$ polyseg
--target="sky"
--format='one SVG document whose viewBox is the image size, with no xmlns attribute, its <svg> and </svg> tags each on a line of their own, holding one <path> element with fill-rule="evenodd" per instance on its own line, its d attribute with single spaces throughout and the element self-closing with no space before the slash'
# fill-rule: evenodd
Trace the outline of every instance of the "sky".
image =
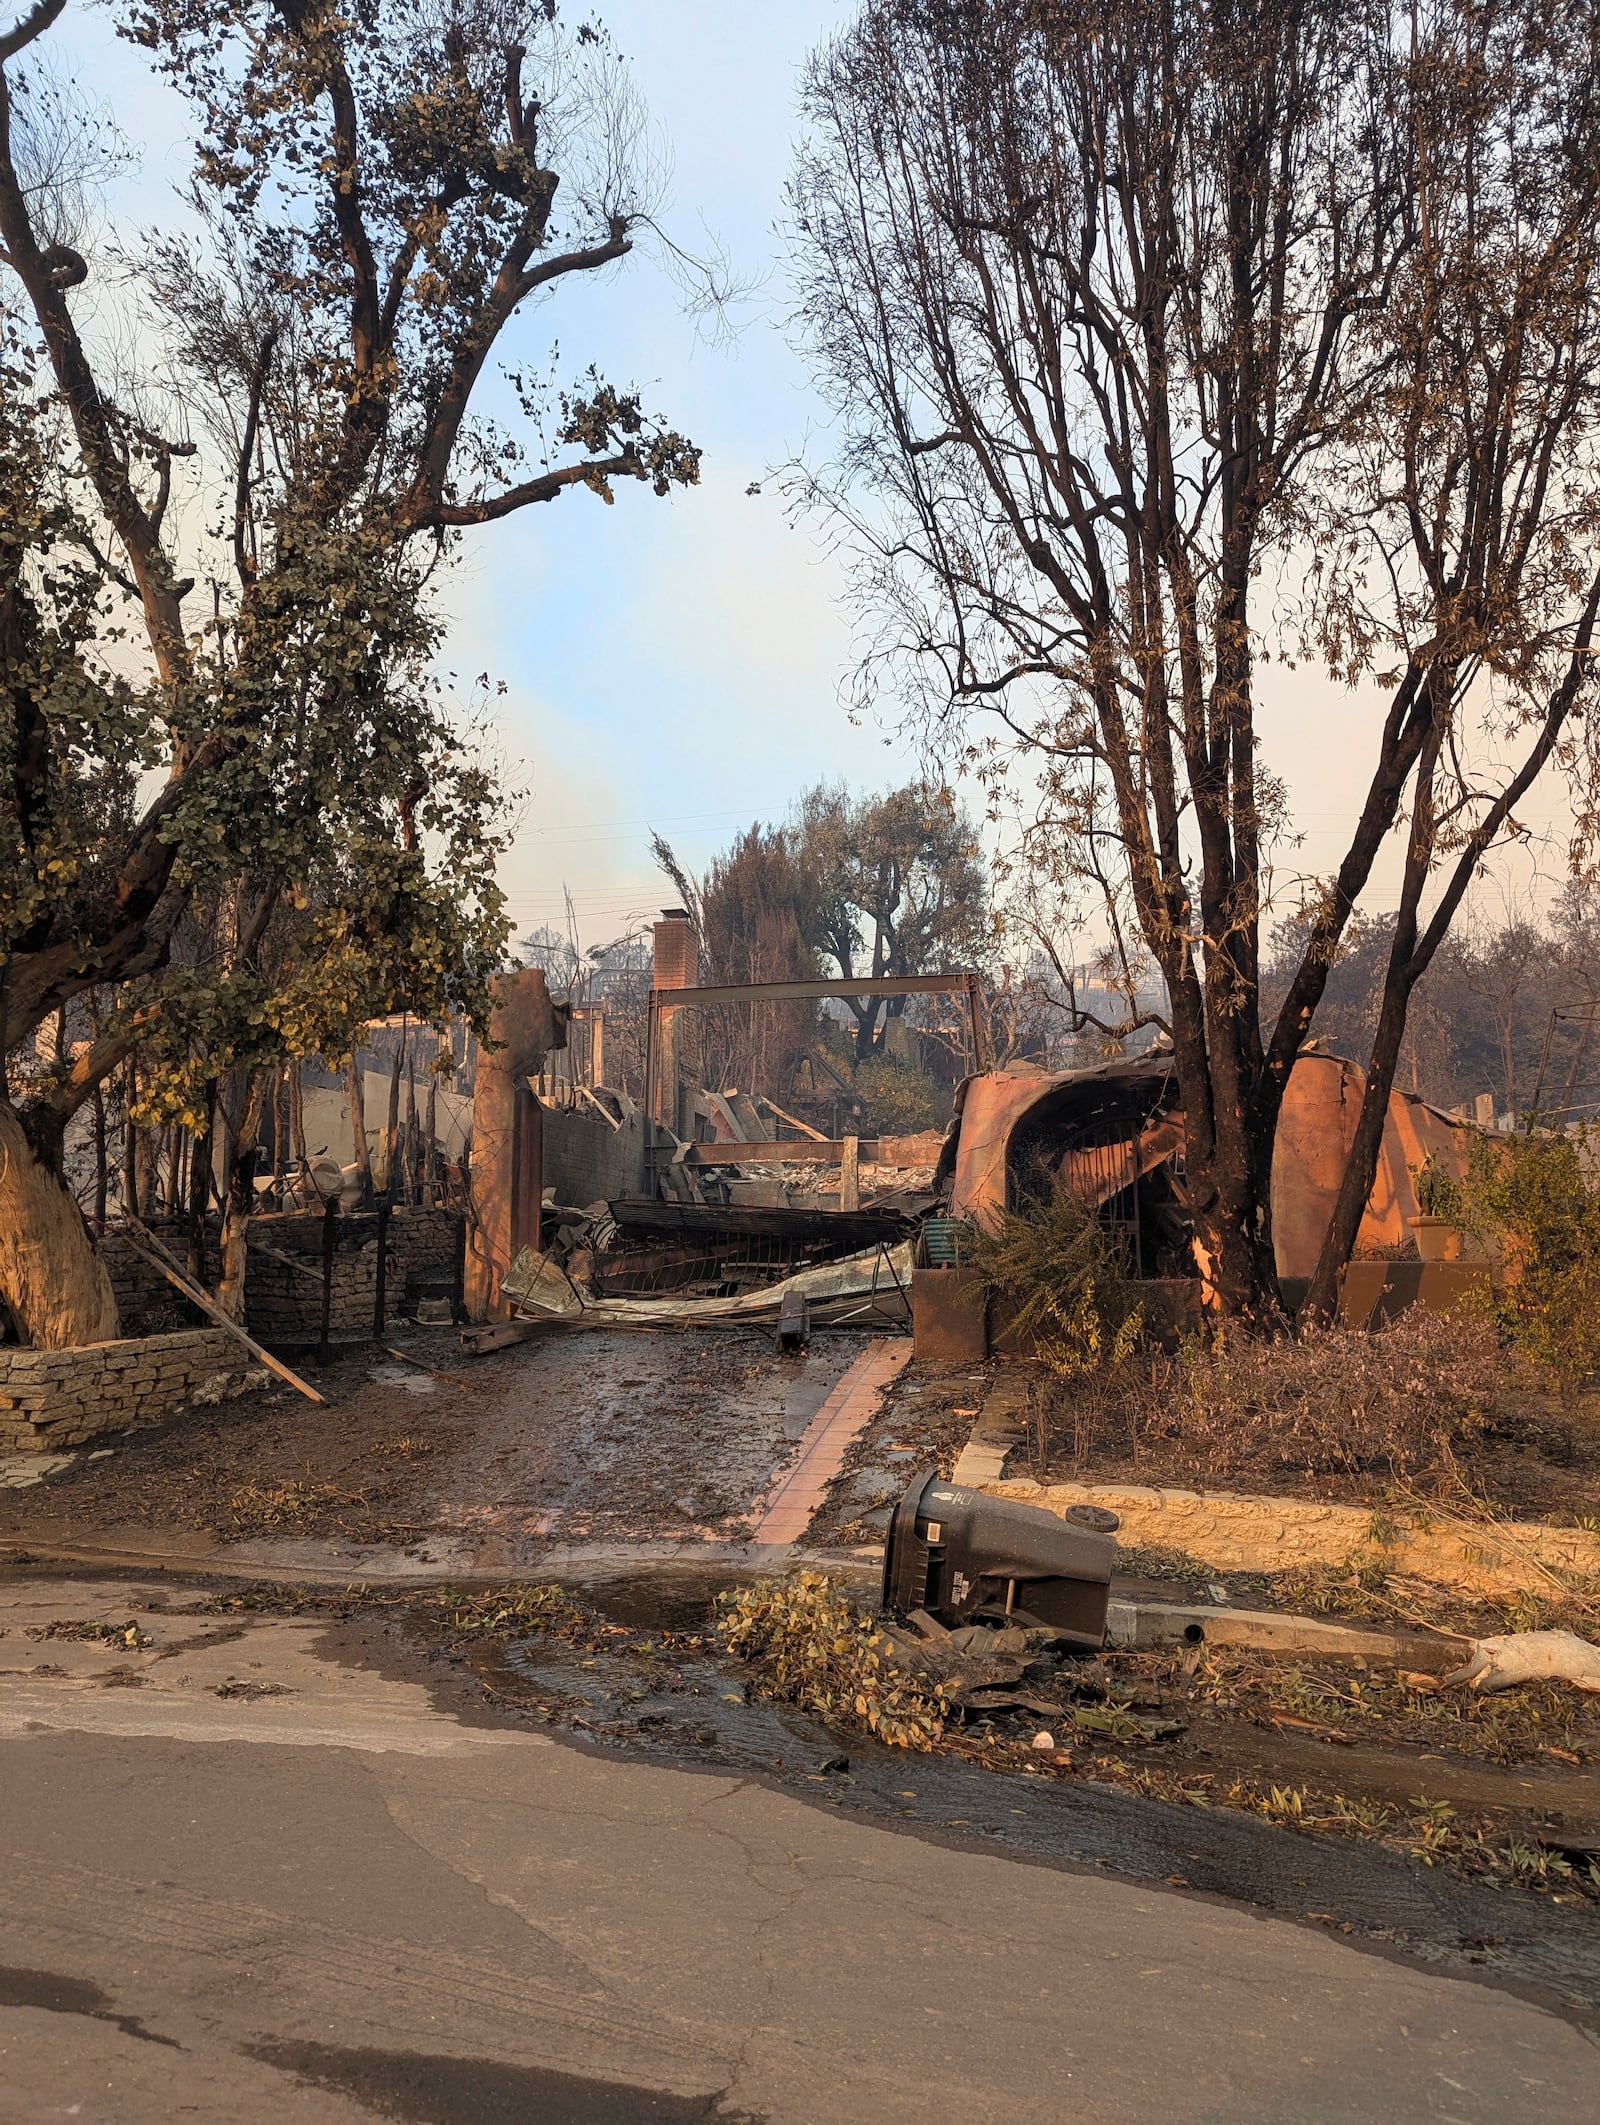
<svg viewBox="0 0 1600 2125">
<path fill-rule="evenodd" d="M 694 871 L 753 819 L 779 819 L 802 789 L 824 777 L 874 791 L 912 778 L 919 761 L 893 728 L 853 725 L 843 704 L 856 653 L 842 565 L 812 528 L 790 524 L 772 474 L 824 435 L 828 416 L 789 337 L 781 222 L 796 125 L 798 77 L 809 51 L 854 12 L 848 0 L 604 0 L 597 10 L 625 55 L 671 166 L 660 219 L 688 251 L 718 248 L 748 290 L 730 338 L 713 340 L 686 310 L 679 281 L 648 252 L 605 277 L 569 281 L 526 352 L 532 366 L 554 332 L 566 379 L 595 362 L 612 382 L 628 386 L 704 451 L 701 484 L 658 501 L 643 485 L 621 485 L 610 509 L 581 488 L 474 535 L 448 588 L 451 669 L 504 682 L 495 743 L 511 780 L 527 790 L 502 874 L 519 936 L 545 923 L 563 929 L 569 891 L 583 945 L 601 945 L 676 897 L 648 855 L 657 829 Z M 1288 785 L 1300 846 L 1282 853 L 1284 871 L 1325 872 L 1337 865 L 1357 809 L 1381 703 L 1306 672 L 1262 673 L 1264 753 Z M 149 78 L 140 55 L 111 36 L 105 10 L 73 0 L 56 34 L 59 64 L 109 107 L 135 155 L 112 200 L 114 214 L 170 223 L 186 163 L 181 105 Z M 1510 862 L 1482 897 L 1487 909 L 1549 894 L 1549 863 Z M 1392 842 L 1375 875 L 1368 906 L 1393 906 L 1399 852 Z M 1553 791 L 1529 815 L 1538 827 L 1560 822 L 1561 802 Z"/>
</svg>

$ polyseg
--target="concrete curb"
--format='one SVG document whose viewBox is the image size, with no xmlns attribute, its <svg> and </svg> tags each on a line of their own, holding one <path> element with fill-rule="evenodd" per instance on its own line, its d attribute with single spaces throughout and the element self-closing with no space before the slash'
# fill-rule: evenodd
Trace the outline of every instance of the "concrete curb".
<svg viewBox="0 0 1600 2125">
<path fill-rule="evenodd" d="M 308 1555 L 312 1544 L 295 1545 L 294 1556 L 272 1555 L 265 1544 L 247 1557 L 225 1550 L 212 1552 L 17 1538 L 0 1542 L 0 1571 L 25 1572 L 37 1568 L 161 1574 L 175 1579 L 212 1580 L 340 1590 L 358 1586 L 404 1590 L 443 1586 L 495 1586 L 544 1582 L 594 1584 L 620 1579 L 758 1579 L 801 1569 L 823 1570 L 852 1584 L 876 1587 L 882 1574 L 880 1552 L 810 1550 L 791 1544 L 660 1543 L 632 1545 L 590 1545 L 555 1548 L 518 1568 L 462 1562 L 420 1568 L 389 1550 L 341 1554 L 331 1549 L 320 1559 Z"/>
</svg>

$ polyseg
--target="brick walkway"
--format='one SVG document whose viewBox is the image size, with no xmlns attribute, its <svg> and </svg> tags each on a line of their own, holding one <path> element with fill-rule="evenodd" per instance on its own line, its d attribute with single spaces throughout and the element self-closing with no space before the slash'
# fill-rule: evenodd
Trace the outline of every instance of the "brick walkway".
<svg viewBox="0 0 1600 2125">
<path fill-rule="evenodd" d="M 849 1446 L 874 1416 L 885 1392 L 912 1357 L 911 1338 L 876 1338 L 839 1380 L 803 1434 L 795 1458 L 766 1495 L 752 1539 L 761 1544 L 788 1544 L 801 1540 L 830 1482 L 838 1474 Z"/>
</svg>

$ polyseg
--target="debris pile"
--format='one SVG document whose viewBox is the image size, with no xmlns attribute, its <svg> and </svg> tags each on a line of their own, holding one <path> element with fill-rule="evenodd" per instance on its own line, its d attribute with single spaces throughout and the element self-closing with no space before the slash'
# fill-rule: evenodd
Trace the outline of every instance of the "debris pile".
<svg viewBox="0 0 1600 2125">
<path fill-rule="evenodd" d="M 874 1617 L 853 1603 L 827 1575 L 804 1571 L 785 1581 L 765 1581 L 720 1597 L 716 1634 L 726 1650 L 754 1666 L 766 1693 L 800 1705 L 832 1723 L 869 1730 L 888 1745 L 930 1751 L 944 1734 L 946 1703 L 939 1686 L 902 1663 L 896 1643 Z"/>
</svg>

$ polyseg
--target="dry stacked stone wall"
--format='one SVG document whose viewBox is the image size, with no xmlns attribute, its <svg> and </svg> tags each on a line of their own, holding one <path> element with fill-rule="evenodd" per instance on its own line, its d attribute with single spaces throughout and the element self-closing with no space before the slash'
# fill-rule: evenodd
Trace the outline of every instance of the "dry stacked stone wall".
<svg viewBox="0 0 1600 2125">
<path fill-rule="evenodd" d="M 325 1221 L 322 1215 L 285 1214 L 252 1219 L 246 1283 L 246 1318 L 251 1334 L 267 1345 L 315 1340 L 320 1331 L 324 1269 Z M 334 1249 L 329 1315 L 331 1334 L 372 1333 L 377 1292 L 379 1221 L 375 1213 L 341 1215 L 334 1220 Z M 447 1210 L 406 1209 L 392 1212 L 387 1225 L 386 1317 L 399 1317 L 408 1279 L 429 1272 L 448 1272 L 457 1259 L 460 1216 Z"/>
<path fill-rule="evenodd" d="M 246 1326 L 256 1339 L 267 1344 L 314 1342 L 320 1334 L 325 1220 L 321 1213 L 289 1213 L 252 1218 L 246 1280 Z M 205 1320 L 156 1268 L 113 1232 L 102 1245 L 117 1302 L 119 1326 L 125 1336 L 150 1336 L 206 1325 Z M 458 1256 L 460 1216 L 451 1210 L 394 1210 L 387 1226 L 386 1316 L 400 1316 L 408 1278 L 450 1271 Z M 335 1242 L 329 1326 L 332 1334 L 371 1333 L 376 1299 L 378 1216 L 374 1213 L 351 1213 L 334 1219 Z M 185 1262 L 188 1242 L 184 1233 L 157 1227 L 157 1235 L 179 1263 Z M 220 1231 L 214 1218 L 207 1232 L 207 1264 L 214 1276 Z"/>
<path fill-rule="evenodd" d="M 161 1271 L 138 1254 L 119 1233 L 112 1232 L 103 1239 L 101 1251 L 116 1299 L 119 1329 L 124 1337 L 153 1337 L 208 1325 L 204 1316 L 186 1300 Z M 159 1225 L 153 1229 L 181 1266 L 186 1261 L 187 1239 L 183 1234 Z M 213 1242 L 212 1263 L 217 1258 Z"/>
<path fill-rule="evenodd" d="M 222 1329 L 209 1328 L 178 1333 L 124 1339 L 59 1351 L 0 1347 L 0 1451 L 57 1451 L 107 1436 L 162 1424 L 193 1402 L 217 1402 L 253 1383 L 259 1375 L 235 1339 Z"/>
</svg>

